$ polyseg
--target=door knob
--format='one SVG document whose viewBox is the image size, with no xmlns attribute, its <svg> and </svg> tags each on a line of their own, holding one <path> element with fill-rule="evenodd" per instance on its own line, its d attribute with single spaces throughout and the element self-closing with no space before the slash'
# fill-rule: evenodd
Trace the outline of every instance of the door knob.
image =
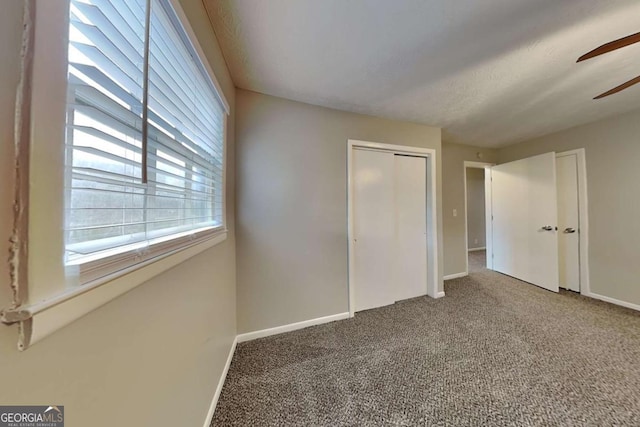
<svg viewBox="0 0 640 427">
<path fill-rule="evenodd" d="M 571 234 L 569 233 L 574 233 L 577 231 L 573 228 L 571 228 L 569 227 L 564 230 L 564 233 Z"/>
<path fill-rule="evenodd" d="M 542 230 L 548 231 L 552 231 L 553 229 L 553 227 L 551 226 L 544 226 L 543 225 Z"/>
</svg>

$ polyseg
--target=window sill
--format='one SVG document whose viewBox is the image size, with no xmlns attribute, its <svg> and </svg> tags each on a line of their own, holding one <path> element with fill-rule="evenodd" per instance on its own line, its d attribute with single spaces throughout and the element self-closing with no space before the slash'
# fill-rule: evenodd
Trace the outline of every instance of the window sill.
<svg viewBox="0 0 640 427">
<path fill-rule="evenodd" d="M 23 350 L 65 326 L 165 271 L 210 248 L 226 240 L 227 230 L 212 235 L 208 239 L 149 260 L 94 282 L 88 283 L 79 287 L 70 289 L 49 299 L 33 303 L 0 313 L 2 322 L 7 323 L 20 323 L 18 350 Z"/>
</svg>

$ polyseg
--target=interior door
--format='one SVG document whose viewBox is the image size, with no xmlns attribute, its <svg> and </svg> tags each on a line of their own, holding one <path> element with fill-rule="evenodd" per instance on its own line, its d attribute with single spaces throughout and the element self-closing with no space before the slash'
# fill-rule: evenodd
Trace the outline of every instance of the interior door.
<svg viewBox="0 0 640 427">
<path fill-rule="evenodd" d="M 426 159 L 422 157 L 414 157 L 395 154 L 395 216 L 396 238 L 395 265 L 393 286 L 396 301 L 421 296 L 427 294 L 427 224 L 426 205 L 427 201 L 426 176 Z"/>
<path fill-rule="evenodd" d="M 560 287 L 578 292 L 580 291 L 580 265 L 579 218 L 578 181 L 577 160 L 576 154 L 558 156 L 556 160 L 558 195 L 558 224 L 559 232 L 558 236 L 559 264 L 559 283 Z"/>
<path fill-rule="evenodd" d="M 395 232 L 394 186 L 394 153 L 362 149 L 354 149 L 352 163 L 353 191 L 354 263 L 355 312 L 395 303 L 392 285 L 393 275 Z"/>
<path fill-rule="evenodd" d="M 555 153 L 548 153 L 492 167 L 493 269 L 552 291 L 558 292 L 559 271 L 558 266 L 558 255 L 556 163 Z"/>
</svg>

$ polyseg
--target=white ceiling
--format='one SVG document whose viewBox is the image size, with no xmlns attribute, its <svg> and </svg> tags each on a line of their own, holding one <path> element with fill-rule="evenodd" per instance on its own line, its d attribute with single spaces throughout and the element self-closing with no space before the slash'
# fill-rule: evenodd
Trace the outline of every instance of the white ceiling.
<svg viewBox="0 0 640 427">
<path fill-rule="evenodd" d="M 241 88 L 327 107 L 443 127 L 446 141 L 489 147 L 499 147 L 635 109 L 640 108 L 640 85 L 599 101 L 591 100 L 595 96 L 640 74 L 640 43 L 579 64 L 575 60 L 584 53 L 606 42 L 640 31 L 640 0 L 222 0 L 205 0 L 235 84 Z"/>
</svg>

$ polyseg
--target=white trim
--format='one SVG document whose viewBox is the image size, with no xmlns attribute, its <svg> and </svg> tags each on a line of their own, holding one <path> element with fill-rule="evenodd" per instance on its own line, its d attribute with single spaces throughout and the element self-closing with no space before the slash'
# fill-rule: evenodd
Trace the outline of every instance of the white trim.
<svg viewBox="0 0 640 427">
<path fill-rule="evenodd" d="M 445 297 L 445 292 L 443 291 L 439 291 L 434 297 L 434 299 L 438 299 L 444 297 Z"/>
<path fill-rule="evenodd" d="M 583 295 L 595 299 L 603 301 L 620 306 L 631 309 L 635 310 L 640 311 L 640 305 L 620 300 L 598 294 L 592 293 L 586 294 L 583 292 L 580 293 Z"/>
<path fill-rule="evenodd" d="M 464 235 L 465 241 L 465 275 L 467 275 L 469 271 L 468 256 L 468 252 L 472 250 L 468 248 L 468 229 L 467 184 L 467 168 L 475 168 L 484 169 L 485 173 L 490 167 L 495 165 L 495 163 L 468 161 L 463 161 L 463 175 L 464 197 L 464 223 L 465 231 Z M 486 192 L 486 185 L 485 187 L 485 216 L 487 210 L 488 202 Z M 487 234 L 487 230 L 485 230 L 485 234 Z M 476 248 L 475 250 L 482 250 Z"/>
<path fill-rule="evenodd" d="M 76 279 L 80 281 L 75 286 L 82 286 L 97 281 L 106 276 L 113 276 L 114 272 L 126 271 L 130 267 L 143 264 L 148 261 L 160 258 L 216 236 L 227 231 L 222 225 L 215 227 L 208 227 L 196 230 L 190 230 L 161 237 L 141 241 L 134 244 L 116 247 L 106 251 L 102 251 L 65 264 L 69 274 L 73 271 L 77 274 Z"/>
<path fill-rule="evenodd" d="M 27 286 L 27 300 L 22 304 L 43 300 L 56 293 L 63 291 L 66 286 L 66 278 L 64 268 L 64 182 L 66 113 L 69 17 L 69 0 L 52 0 L 37 3 L 35 13 L 35 33 L 31 87 L 33 96 L 29 101 L 31 109 L 30 126 L 29 190 L 28 199 L 24 205 L 28 212 L 28 251 L 22 252 L 20 262 L 28 266 L 27 277 L 20 278 L 21 286 Z"/>
<path fill-rule="evenodd" d="M 476 248 L 470 248 L 469 247 L 468 252 L 481 251 L 486 250 L 486 247 L 478 247 Z"/>
<path fill-rule="evenodd" d="M 437 207 L 438 203 L 437 196 L 437 172 L 436 149 L 380 143 L 349 139 L 347 143 L 347 180 L 348 224 L 348 289 L 349 311 L 350 317 L 355 316 L 355 290 L 353 285 L 355 268 L 353 258 L 354 248 L 353 197 L 353 181 L 352 177 L 353 163 L 353 151 L 356 147 L 360 148 L 386 151 L 399 154 L 407 154 L 426 158 L 427 166 L 427 234 L 428 238 L 427 269 L 428 273 L 427 282 L 427 295 L 437 299 L 440 274 L 438 267 L 438 244 Z"/>
<path fill-rule="evenodd" d="M 584 295 L 590 295 L 589 242 L 588 200 L 587 182 L 586 161 L 586 153 L 584 148 L 578 149 L 557 153 L 555 158 L 566 156 L 575 155 L 577 164 L 578 178 L 579 221 L 580 261 L 580 293 Z"/>
<path fill-rule="evenodd" d="M 469 167 L 472 168 L 479 168 L 483 169 L 496 165 L 495 163 L 485 162 L 465 161 L 464 162 L 465 168 Z"/>
<path fill-rule="evenodd" d="M 443 277 L 443 280 L 449 280 L 464 277 L 468 276 L 468 273 L 466 272 L 462 272 L 458 273 L 447 275 Z"/>
<path fill-rule="evenodd" d="M 492 238 L 493 234 L 492 197 L 492 167 L 485 168 L 485 205 L 486 227 L 486 234 L 485 238 L 486 248 L 486 269 L 493 269 L 493 242 Z"/>
<path fill-rule="evenodd" d="M 271 328 L 237 335 L 237 342 L 240 343 L 265 337 L 293 331 L 309 327 L 332 322 L 335 321 L 347 319 L 351 317 L 349 312 L 341 313 L 317 318 Z"/>
<path fill-rule="evenodd" d="M 233 358 L 238 341 L 238 337 L 236 336 L 231 346 L 226 363 L 220 378 L 216 389 L 208 412 L 206 417 L 205 422 L 203 427 L 210 427 L 211 422 L 222 390 Z"/>
<path fill-rule="evenodd" d="M 348 144 L 350 148 L 358 147 L 376 150 L 391 151 L 389 152 L 415 155 L 425 157 L 431 155 L 435 156 L 436 151 L 435 149 L 411 146 L 407 146 L 392 144 L 371 142 L 359 140 L 349 139 Z"/>
</svg>

